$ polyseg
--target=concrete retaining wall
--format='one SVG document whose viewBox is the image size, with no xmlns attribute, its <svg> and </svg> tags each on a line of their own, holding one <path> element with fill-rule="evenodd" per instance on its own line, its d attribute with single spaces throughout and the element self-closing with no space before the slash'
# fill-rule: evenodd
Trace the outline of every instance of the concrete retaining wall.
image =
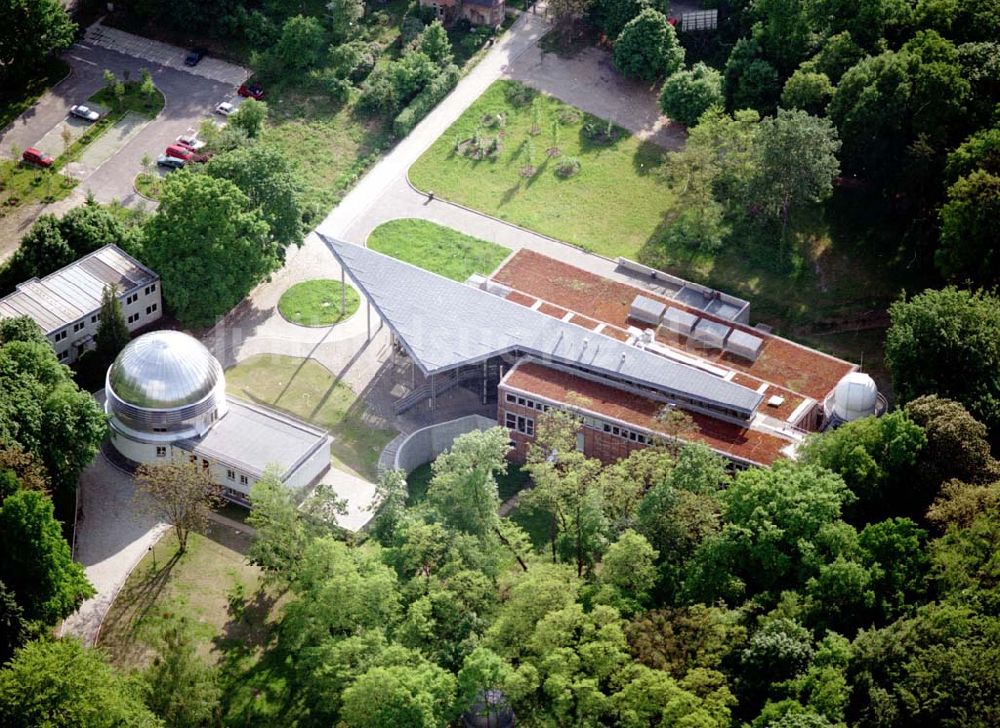
<svg viewBox="0 0 1000 728">
<path fill-rule="evenodd" d="M 478 414 L 472 414 L 453 420 L 429 426 L 413 432 L 398 447 L 393 464 L 394 469 L 402 470 L 408 474 L 418 467 L 433 460 L 448 448 L 459 435 L 477 430 L 483 431 L 498 425 L 496 421 Z"/>
</svg>

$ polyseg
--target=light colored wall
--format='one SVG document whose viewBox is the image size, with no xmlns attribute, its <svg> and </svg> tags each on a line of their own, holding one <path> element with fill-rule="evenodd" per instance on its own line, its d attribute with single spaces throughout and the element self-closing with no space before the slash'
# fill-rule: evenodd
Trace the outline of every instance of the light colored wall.
<svg viewBox="0 0 1000 728">
<path fill-rule="evenodd" d="M 331 454 L 330 448 L 331 442 L 328 437 L 322 446 L 318 448 L 311 456 L 297 467 L 289 476 L 285 483 L 287 487 L 298 489 L 308 485 L 318 478 L 330 466 Z"/>
<path fill-rule="evenodd" d="M 419 466 L 431 461 L 450 447 L 457 436 L 477 430 L 482 431 L 494 427 L 498 424 L 489 418 L 474 414 L 449 421 L 429 426 L 416 431 L 400 444 L 396 454 L 394 468 L 410 473 Z"/>
<path fill-rule="evenodd" d="M 153 283 L 137 287 L 119 294 L 119 299 L 122 305 L 123 316 L 127 322 L 130 315 L 139 314 L 139 319 L 128 325 L 130 333 L 161 318 L 163 311 L 160 280 L 156 279 Z M 59 331 L 52 332 L 48 337 L 58 357 L 62 352 L 66 352 L 66 358 L 59 360 L 67 365 L 75 362 L 78 357 L 77 347 L 72 344 L 75 340 L 95 336 L 101 322 L 92 320 L 100 311 L 99 307 L 88 313 L 77 322 L 68 324 L 64 329 L 67 333 L 66 338 L 56 343 L 55 336 Z M 127 306 L 125 301 L 133 294 L 138 294 L 137 300 Z M 83 326 L 79 331 L 73 332 L 73 325 L 81 322 Z M 156 304 L 156 310 L 146 315 L 146 308 Z M 155 285 L 155 290 L 145 293 L 146 288 Z"/>
</svg>

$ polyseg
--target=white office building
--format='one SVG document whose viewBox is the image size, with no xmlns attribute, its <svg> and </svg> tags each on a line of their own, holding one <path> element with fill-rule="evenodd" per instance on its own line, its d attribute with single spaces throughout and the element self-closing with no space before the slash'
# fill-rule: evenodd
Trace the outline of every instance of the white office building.
<svg viewBox="0 0 1000 728">
<path fill-rule="evenodd" d="M 93 347 L 95 335 L 99 326 L 102 295 L 106 286 L 115 285 L 129 331 L 133 332 L 154 322 L 163 315 L 159 276 L 115 245 L 107 245 L 83 257 L 69 265 L 43 278 L 34 278 L 18 285 L 16 291 L 0 300 L 0 319 L 27 315 L 38 324 L 52 345 L 60 362 L 67 364 L 74 363 L 82 352 Z"/>
</svg>

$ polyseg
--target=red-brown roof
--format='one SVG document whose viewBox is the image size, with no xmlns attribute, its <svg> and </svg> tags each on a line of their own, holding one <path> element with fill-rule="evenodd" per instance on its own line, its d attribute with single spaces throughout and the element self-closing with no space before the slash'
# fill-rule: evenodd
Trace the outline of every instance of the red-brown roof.
<svg viewBox="0 0 1000 728">
<path fill-rule="evenodd" d="M 597 416 L 605 416 L 647 431 L 662 432 L 662 426 L 655 418 L 664 405 L 660 402 L 534 362 L 522 361 L 505 376 L 502 385 L 529 394 L 591 412 Z M 787 440 L 696 413 L 690 413 L 698 431 L 684 437 L 688 440 L 702 442 L 715 450 L 749 462 L 768 465 L 783 457 L 781 450 L 791 444 Z"/>
<path fill-rule="evenodd" d="M 631 325 L 647 326 L 630 320 L 629 313 L 632 301 L 639 294 L 703 317 L 732 324 L 651 291 L 597 275 L 529 250 L 521 249 L 493 276 L 495 280 L 514 290 L 507 299 L 531 307 L 539 298 L 555 310 L 564 309 L 610 325 L 601 333 L 623 339 L 623 331 Z M 692 353 L 709 362 L 743 374 L 740 383 L 755 390 L 764 382 L 770 386 L 764 396 L 781 395 L 787 401 L 779 408 L 769 409 L 767 414 L 786 418 L 807 397 L 822 401 L 843 376 L 856 368 L 853 364 L 749 327 L 740 327 L 765 341 L 758 359 L 753 362 L 717 350 L 693 349 L 683 336 L 659 333 L 657 338 L 661 343 Z M 547 313 L 549 309 L 544 303 L 540 309 Z"/>
</svg>

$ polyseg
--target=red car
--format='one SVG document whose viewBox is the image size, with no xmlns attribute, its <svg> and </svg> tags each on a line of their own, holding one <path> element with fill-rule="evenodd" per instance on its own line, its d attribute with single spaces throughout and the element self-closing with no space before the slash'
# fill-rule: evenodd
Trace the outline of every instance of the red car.
<svg viewBox="0 0 1000 728">
<path fill-rule="evenodd" d="M 192 151 L 180 145 L 175 144 L 167 147 L 165 151 L 166 156 L 173 157 L 185 161 L 189 161 L 195 155 Z"/>
<path fill-rule="evenodd" d="M 24 150 L 22 154 L 22 160 L 27 163 L 46 168 L 51 166 L 54 162 L 53 157 L 37 149 L 29 147 Z"/>
<path fill-rule="evenodd" d="M 178 139 L 173 145 L 184 149 L 194 153 L 198 151 L 195 147 L 187 142 Z"/>
<path fill-rule="evenodd" d="M 242 97 L 249 97 L 259 101 L 264 99 L 265 93 L 262 87 L 258 84 L 242 84 L 238 90 L 238 95 Z"/>
</svg>

